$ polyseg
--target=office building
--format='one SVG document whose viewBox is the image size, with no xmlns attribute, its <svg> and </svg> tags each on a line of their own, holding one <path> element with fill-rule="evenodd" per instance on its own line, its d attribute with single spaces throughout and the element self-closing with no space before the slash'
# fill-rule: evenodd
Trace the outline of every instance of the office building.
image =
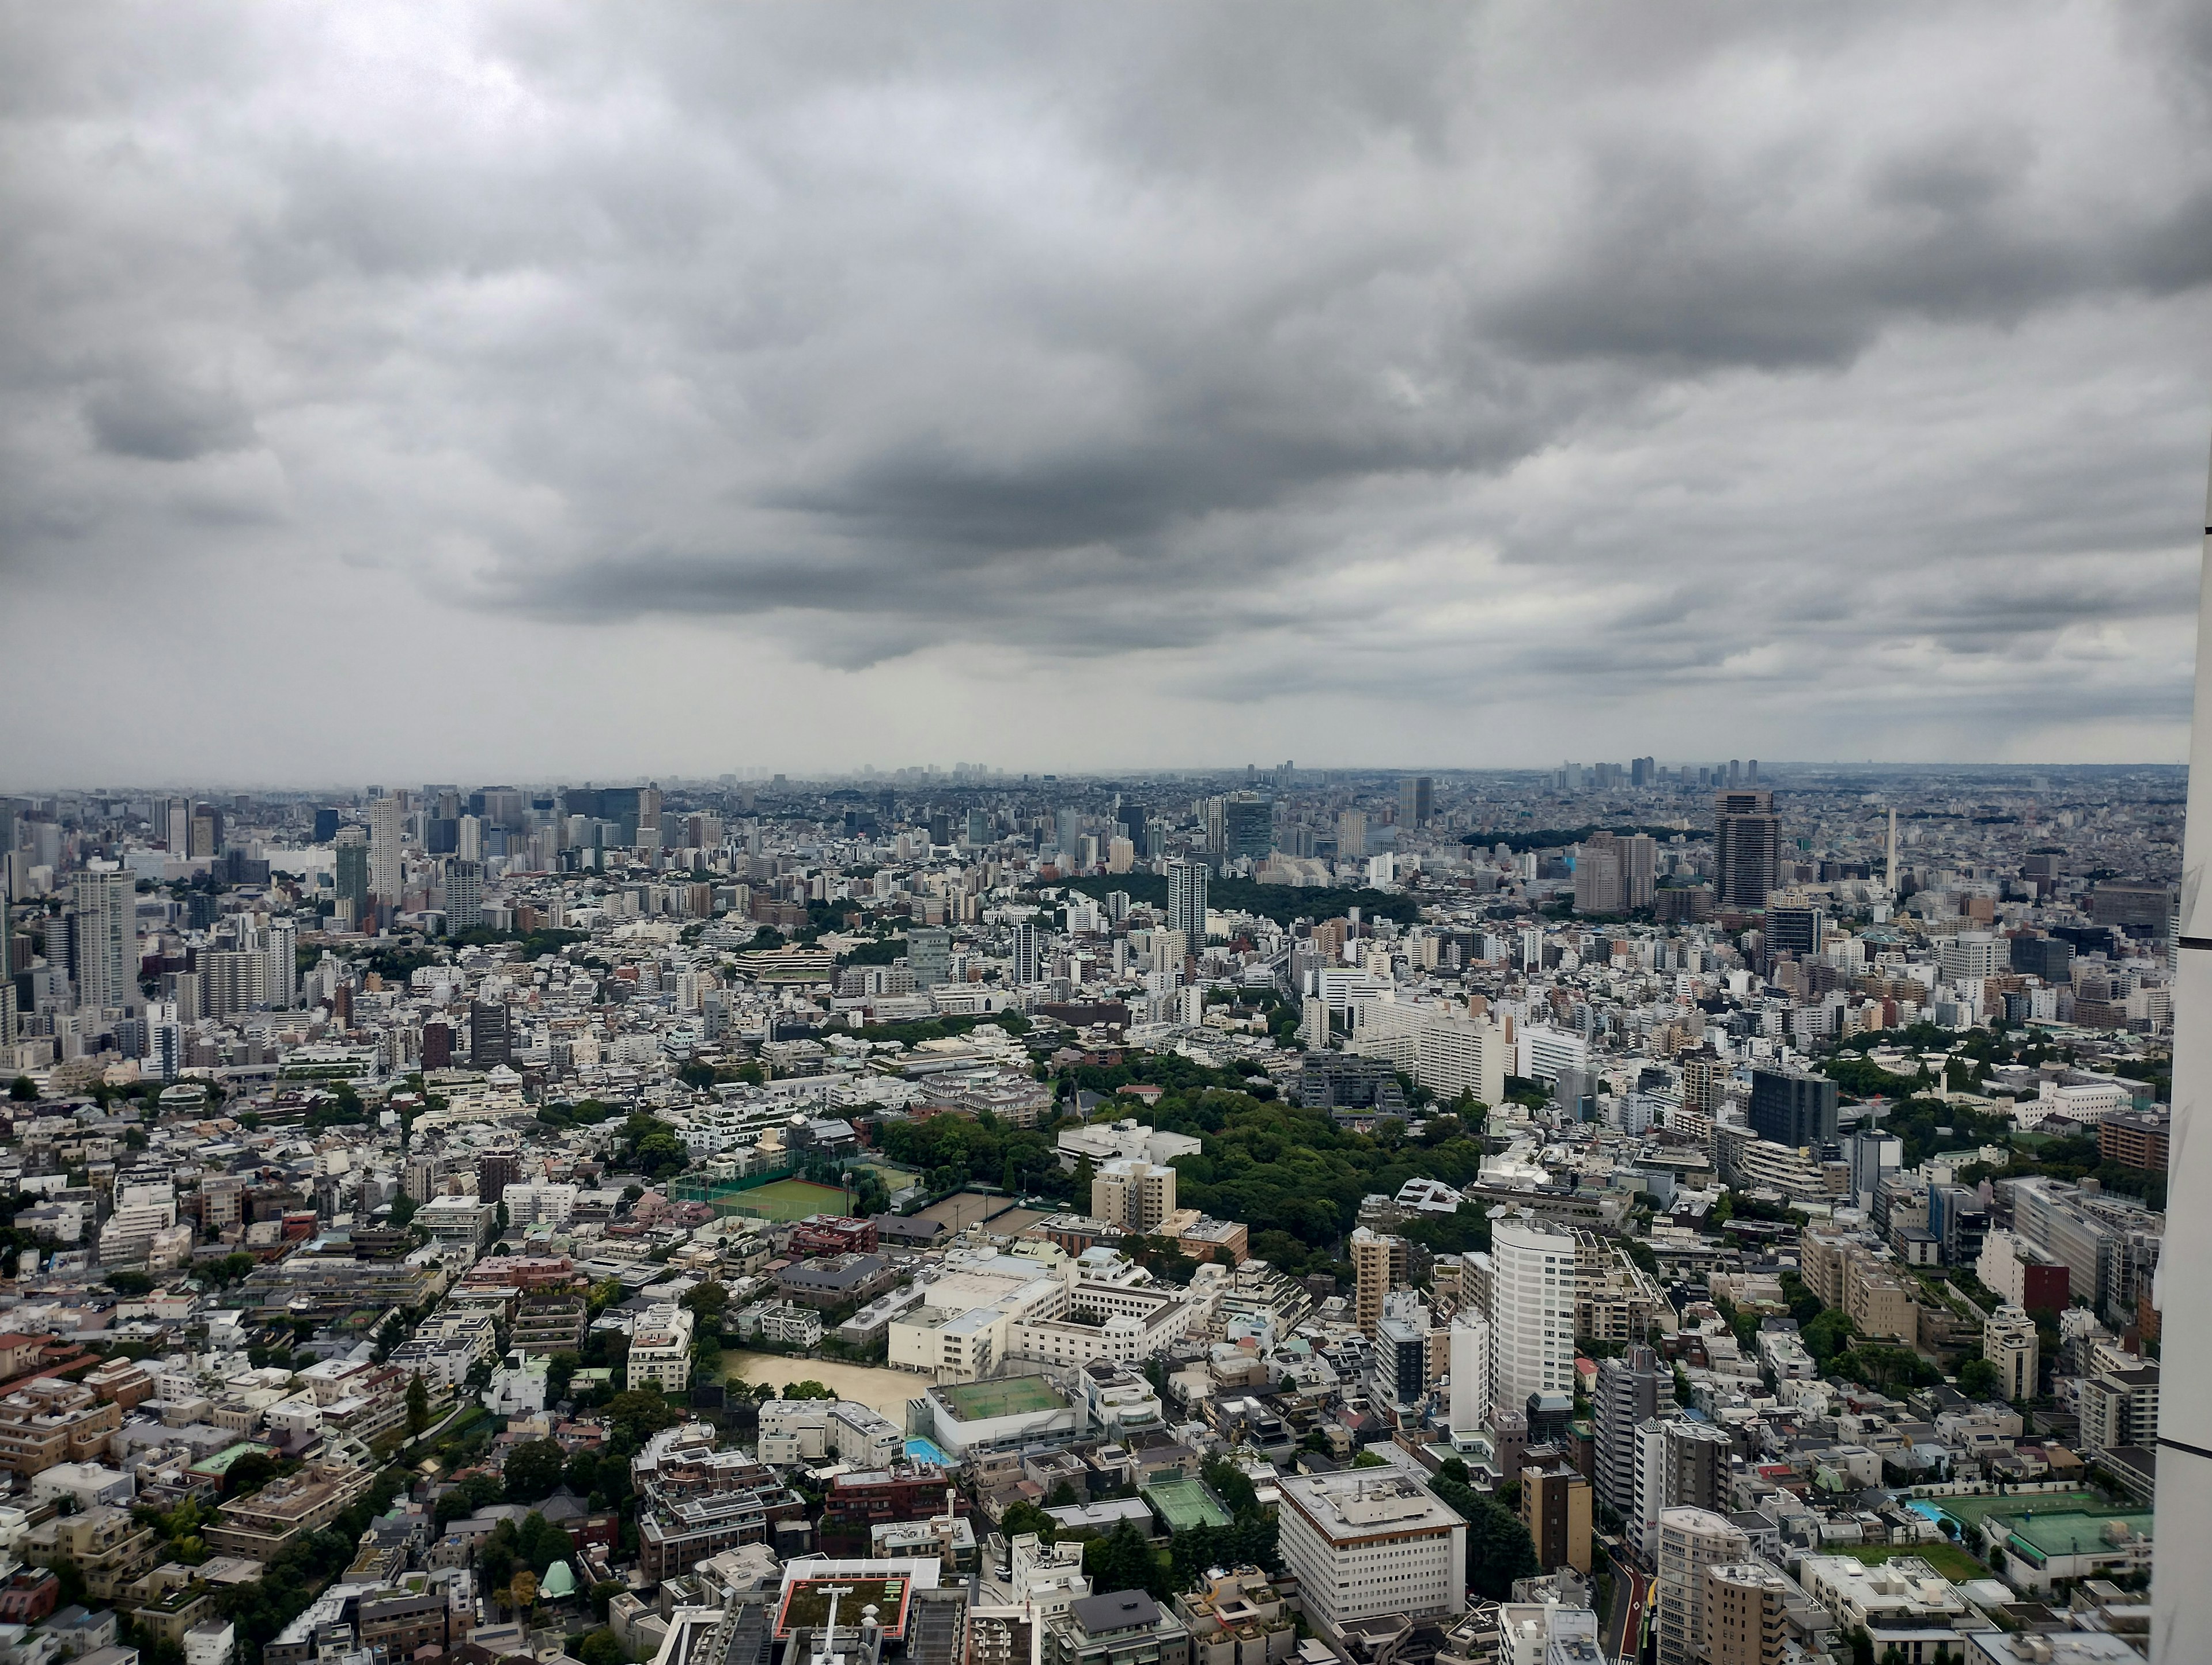
<svg viewBox="0 0 2212 1665">
<path fill-rule="evenodd" d="M 1363 1226 L 1355 1228 L 1350 1237 L 1350 1250 L 1355 1274 L 1354 1319 L 1362 1334 L 1371 1339 L 1376 1334 L 1387 1293 L 1408 1281 L 1406 1241 Z"/>
<path fill-rule="evenodd" d="M 1657 1656 L 1660 1665 L 1699 1665 L 1707 1658 L 1705 1626 L 1707 1570 L 1712 1566 L 1741 1564 L 1750 1559 L 1749 1540 L 1721 1514 L 1701 1507 L 1666 1510 L 1659 1522 L 1656 1585 Z"/>
<path fill-rule="evenodd" d="M 1430 1310 L 1413 1291 L 1396 1291 L 1385 1297 L 1383 1314 L 1377 1326 L 1375 1341 L 1376 1387 L 1385 1401 L 1402 1410 L 1420 1406 L 1425 1399 L 1429 1385 L 1430 1336 L 1432 1326 Z"/>
<path fill-rule="evenodd" d="M 2037 1396 L 2039 1365 L 2038 1330 L 2027 1311 L 2014 1304 L 1999 1306 L 1985 1321 L 1983 1334 L 1983 1358 L 1999 1371 L 2001 1396 L 2010 1401 L 2023 1401 Z"/>
<path fill-rule="evenodd" d="M 1168 898 L 1166 928 L 1182 934 L 1191 952 L 1201 952 L 1206 939 L 1206 921 L 1208 871 L 1204 863 L 1176 858 L 1167 862 Z"/>
<path fill-rule="evenodd" d="M 1762 924 L 1762 946 L 1770 968 L 1785 956 L 1799 960 L 1819 959 L 1826 944 L 1826 915 L 1815 908 L 1778 907 L 1768 909 Z"/>
<path fill-rule="evenodd" d="M 1624 1519 L 1632 1516 L 1637 1503 L 1638 1427 L 1657 1416 L 1662 1375 L 1656 1352 L 1646 1345 L 1633 1345 L 1620 1356 L 1600 1361 L 1593 1397 L 1594 1447 L 1596 1491 L 1607 1506 Z"/>
<path fill-rule="evenodd" d="M 77 874 L 73 886 L 76 921 L 73 933 L 81 1006 L 95 1011 L 125 1007 L 137 991 L 136 945 L 136 880 L 128 872 Z"/>
<path fill-rule="evenodd" d="M 1759 1138 L 1795 1150 L 1832 1143 L 1838 1139 L 1839 1092 L 1836 1082 L 1825 1077 L 1783 1067 L 1755 1067 L 1748 1115 L 1751 1127 Z"/>
<path fill-rule="evenodd" d="M 951 933 L 942 927 L 913 927 L 908 933 L 908 960 L 916 990 L 933 989 L 948 981 L 951 939 Z"/>
<path fill-rule="evenodd" d="M 372 801 L 368 810 L 368 889 L 385 906 L 398 907 L 403 896 L 403 862 L 404 811 L 397 795 L 387 795 Z"/>
<path fill-rule="evenodd" d="M 348 826 L 337 832 L 333 847 L 335 897 L 339 902 L 351 904 L 355 919 L 358 921 L 365 911 L 372 889 L 368 833 L 359 826 Z"/>
<path fill-rule="evenodd" d="M 2011 970 L 2034 976 L 2054 987 L 2069 983 L 2075 951 L 2072 944 L 2057 938 L 2018 936 L 2009 939 L 2008 959 Z"/>
<path fill-rule="evenodd" d="M 1467 1523 L 1426 1489 L 1393 1468 L 1285 1477 L 1280 1483 L 1279 1546 L 1287 1569 L 1297 1576 L 1307 1616 L 1328 1633 L 1339 1636 L 1348 1622 L 1382 1614 L 1420 1618 L 1462 1613 L 1466 1606 Z"/>
<path fill-rule="evenodd" d="M 1398 824 L 1403 828 L 1416 829 L 1428 826 L 1433 814 L 1433 781 L 1429 775 L 1402 776 L 1399 782 Z"/>
<path fill-rule="evenodd" d="M 1716 904 L 1722 908 L 1747 911 L 1764 910 L 1769 893 L 1777 887 L 1781 840 L 1780 820 L 1774 810 L 1771 791 L 1755 789 L 1725 791 L 1717 795 L 1715 810 Z"/>
<path fill-rule="evenodd" d="M 1010 975 L 1014 985 L 1024 987 L 1035 984 L 1043 980 L 1048 951 L 1048 938 L 1045 928 L 1027 920 L 1014 923 L 1010 931 Z"/>
<path fill-rule="evenodd" d="M 1493 1407 L 1501 1411 L 1520 1412 L 1532 1395 L 1571 1395 L 1574 1390 L 1574 1307 L 1577 1287 L 1577 1243 L 1572 1232 L 1526 1213 L 1502 1212 L 1492 1217 Z"/>
<path fill-rule="evenodd" d="M 1784 1575 L 1765 1562 L 1749 1559 L 1708 1565 L 1705 1571 L 1702 1657 L 1705 1665 L 1782 1665 L 1790 1656 L 1788 1601 L 1795 1588 Z"/>
<path fill-rule="evenodd" d="M 496 1064 L 512 1064 L 512 1044 L 508 1009 L 503 1001 L 477 1001 L 471 1003 L 470 1018 L 471 1066 L 483 1071 Z"/>
<path fill-rule="evenodd" d="M 1592 1488 L 1588 1480 L 1562 1455 L 1545 1462 L 1524 1466 L 1520 1472 L 1520 1515 L 1534 1544 L 1541 1570 L 1549 1574 L 1565 1565 L 1586 1576 L 1591 1571 Z"/>
<path fill-rule="evenodd" d="M 1273 805 L 1270 799 L 1255 794 L 1238 793 L 1215 801 L 1220 805 L 1220 832 L 1215 848 L 1225 861 L 1245 858 L 1257 861 L 1266 857 L 1273 846 Z"/>
</svg>

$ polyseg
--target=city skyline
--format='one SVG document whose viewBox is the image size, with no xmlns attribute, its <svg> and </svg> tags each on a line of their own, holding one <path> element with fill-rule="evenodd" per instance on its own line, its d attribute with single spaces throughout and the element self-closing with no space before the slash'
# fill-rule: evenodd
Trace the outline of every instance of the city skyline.
<svg viewBox="0 0 2212 1665">
<path fill-rule="evenodd" d="M 881 28 L 836 15 L 522 9 L 27 12 L 9 27 L 0 260 L 0 569 L 22 659 L 6 770 L 32 783 L 390 775 L 720 773 L 732 752 L 792 773 L 993 749 L 1005 768 L 1116 769 L 1200 753 L 1455 767 L 1544 765 L 1609 733 L 1624 756 L 1709 734 L 1741 754 L 2043 761 L 2184 756 L 2212 270 L 2212 123 L 2197 97 L 2212 41 L 2187 10 L 1959 7 L 1752 16 L 1490 11 L 1399 15 L 952 9 Z M 63 642 L 97 651 L 97 673 L 64 674 Z"/>
</svg>

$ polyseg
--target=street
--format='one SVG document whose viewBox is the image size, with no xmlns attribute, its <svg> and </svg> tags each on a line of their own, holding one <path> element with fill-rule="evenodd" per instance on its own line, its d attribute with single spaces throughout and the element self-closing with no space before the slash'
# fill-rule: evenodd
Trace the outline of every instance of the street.
<svg viewBox="0 0 2212 1665">
<path fill-rule="evenodd" d="M 1607 1621 L 1606 1648 L 1608 1656 L 1617 1661 L 1632 1662 L 1639 1657 L 1643 1621 L 1650 1591 L 1650 1579 L 1624 1555 L 1608 1557 L 1615 1581 L 1613 1612 Z"/>
</svg>

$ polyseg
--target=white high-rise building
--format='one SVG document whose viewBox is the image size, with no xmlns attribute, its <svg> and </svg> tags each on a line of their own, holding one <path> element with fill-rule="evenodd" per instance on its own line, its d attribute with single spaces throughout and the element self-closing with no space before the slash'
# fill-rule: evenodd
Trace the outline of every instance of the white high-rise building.
<svg viewBox="0 0 2212 1665">
<path fill-rule="evenodd" d="M 297 926 L 291 918 L 272 919 L 268 927 L 264 981 L 264 998 L 270 1006 L 279 1010 L 289 1010 L 298 1006 Z"/>
<path fill-rule="evenodd" d="M 1577 1282 L 1577 1243 L 1572 1234 L 1525 1213 L 1499 1215 L 1492 1220 L 1493 1405 L 1499 1409 L 1524 1413 L 1530 1395 L 1572 1395 L 1575 1351 L 1574 1312 Z"/>
<path fill-rule="evenodd" d="M 167 799 L 165 808 L 163 838 L 171 854 L 184 857 L 189 849 L 191 809 L 190 800 L 182 797 Z"/>
<path fill-rule="evenodd" d="M 457 822 L 455 854 L 459 860 L 479 862 L 483 858 L 482 821 L 474 815 L 464 815 Z"/>
<path fill-rule="evenodd" d="M 1492 1349 L 1491 1325 L 1486 1316 L 1469 1307 L 1456 1314 L 1449 1332 L 1449 1431 L 1455 1436 L 1470 1434 L 1488 1425 L 1492 1395 Z"/>
<path fill-rule="evenodd" d="M 1190 952 L 1202 952 L 1206 940 L 1208 870 L 1204 863 L 1180 859 L 1169 861 L 1167 875 L 1169 887 L 1167 929 L 1181 933 Z"/>
<path fill-rule="evenodd" d="M 388 905 L 397 907 L 402 896 L 404 823 L 402 807 L 398 796 L 389 795 L 372 801 L 368 811 L 368 857 L 369 886 L 372 894 Z"/>
<path fill-rule="evenodd" d="M 81 1006 L 93 1010 L 125 1007 L 136 990 L 136 880 L 130 872 L 79 873 L 74 882 L 74 901 L 76 917 L 72 940 L 76 959 Z"/>
</svg>

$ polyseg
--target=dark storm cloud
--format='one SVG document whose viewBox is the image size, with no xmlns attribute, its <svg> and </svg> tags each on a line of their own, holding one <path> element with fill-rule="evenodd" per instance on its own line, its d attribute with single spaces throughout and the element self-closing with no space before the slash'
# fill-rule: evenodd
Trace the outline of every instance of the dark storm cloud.
<svg viewBox="0 0 2212 1665">
<path fill-rule="evenodd" d="M 2025 686 L 2063 660 L 2086 714 L 2157 708 L 2178 672 L 2170 632 L 2117 665 L 2102 630 L 2157 633 L 2187 604 L 2185 535 L 2203 458 L 2212 176 L 2202 14 L 2069 6 L 1651 8 L 552 8 L 18 10 L 0 39 L 0 574 L 49 587 L 139 563 L 215 562 L 343 595 L 348 573 L 396 569 L 447 605 L 562 624 L 726 617 L 829 665 L 867 666 L 938 643 L 1079 659 L 1158 650 L 1159 681 L 1227 701 L 1290 689 L 1395 701 L 1512 684 L 1537 700 L 1733 686 L 1863 700 L 1869 677 L 1981 701 L 1987 659 L 2010 656 Z"/>
</svg>

